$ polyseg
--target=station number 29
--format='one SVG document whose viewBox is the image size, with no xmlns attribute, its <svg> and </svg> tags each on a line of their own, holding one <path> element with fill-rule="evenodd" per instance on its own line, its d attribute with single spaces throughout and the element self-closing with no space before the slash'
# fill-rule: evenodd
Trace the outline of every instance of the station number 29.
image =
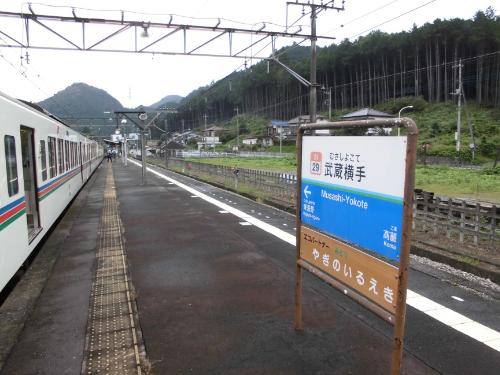
<svg viewBox="0 0 500 375">
<path fill-rule="evenodd" d="M 311 152 L 310 157 L 310 173 L 313 174 L 319 175 L 321 174 L 321 170 L 322 154 L 319 152 Z"/>
</svg>

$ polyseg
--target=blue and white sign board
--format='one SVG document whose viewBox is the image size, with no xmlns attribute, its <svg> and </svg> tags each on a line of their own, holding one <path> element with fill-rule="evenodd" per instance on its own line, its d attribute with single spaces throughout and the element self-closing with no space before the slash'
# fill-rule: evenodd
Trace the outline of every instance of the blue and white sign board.
<svg viewBox="0 0 500 375">
<path fill-rule="evenodd" d="M 302 154 L 301 207 L 300 212 L 302 222 L 323 232 L 378 254 L 399 263 L 403 216 L 403 203 L 405 179 L 405 162 L 407 142 L 407 137 L 332 136 L 328 137 L 312 136 L 304 136 Z"/>
</svg>

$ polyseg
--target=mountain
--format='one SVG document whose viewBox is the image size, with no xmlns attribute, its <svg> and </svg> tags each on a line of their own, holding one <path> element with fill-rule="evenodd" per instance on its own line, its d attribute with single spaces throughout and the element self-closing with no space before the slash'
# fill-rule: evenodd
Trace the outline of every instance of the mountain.
<svg viewBox="0 0 500 375">
<path fill-rule="evenodd" d="M 176 108 L 180 102 L 183 98 L 182 96 L 176 95 L 167 95 L 159 101 L 147 107 L 158 109 L 163 106 L 172 107 Z"/>
<path fill-rule="evenodd" d="M 53 114 L 63 119 L 76 119 L 81 120 L 100 119 L 106 116 L 104 112 L 111 112 L 124 109 L 120 102 L 103 90 L 84 83 L 75 83 L 38 104 Z M 72 122 L 85 123 L 85 121 L 68 121 Z"/>
</svg>

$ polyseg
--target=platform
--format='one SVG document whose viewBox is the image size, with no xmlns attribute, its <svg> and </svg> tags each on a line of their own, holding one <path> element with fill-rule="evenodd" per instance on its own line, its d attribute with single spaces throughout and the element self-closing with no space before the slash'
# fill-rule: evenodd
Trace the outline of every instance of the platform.
<svg viewBox="0 0 500 375">
<path fill-rule="evenodd" d="M 48 240 L 22 282 L 0 309 L 0 319 L 12 314 L 12 329 L 0 329 L 0 339 L 7 338 L 13 343 L 0 362 L 1 374 L 316 374 L 389 374 L 390 367 L 392 327 L 311 275 L 305 274 L 303 296 L 304 330 L 293 330 L 295 266 L 295 248 L 285 239 L 294 236 L 294 218 L 289 214 L 191 179 L 159 169 L 148 175 L 148 185 L 140 186 L 140 168 L 130 162 L 126 167 L 119 161 L 101 165 L 54 232 L 58 240 Z M 500 366 L 500 351 L 462 333 L 410 307 L 407 322 L 407 342 L 403 360 L 404 374 L 494 374 Z M 470 311 L 456 309 L 498 332 L 498 296 L 486 299 L 464 289 L 461 296 L 477 303 Z M 410 275 L 410 288 L 434 290 L 434 299 L 455 310 L 455 302 L 439 297 L 437 293 L 460 294 L 449 283 L 443 286 L 433 272 L 420 269 Z M 31 284 L 41 285 L 39 296 L 26 297 Z M 26 306 L 25 323 L 20 324 L 19 307 Z M 45 267 L 36 263 L 45 257 Z M 482 313 L 474 312 L 480 302 Z"/>
</svg>

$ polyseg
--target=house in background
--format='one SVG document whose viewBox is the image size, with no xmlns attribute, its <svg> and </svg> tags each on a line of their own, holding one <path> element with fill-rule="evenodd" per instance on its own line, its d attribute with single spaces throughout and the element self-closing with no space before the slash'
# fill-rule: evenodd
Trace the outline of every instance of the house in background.
<svg viewBox="0 0 500 375">
<path fill-rule="evenodd" d="M 390 114 L 369 108 L 365 108 L 349 113 L 341 117 L 341 120 L 347 121 L 350 120 L 365 120 L 374 119 L 393 118 L 394 116 Z M 380 135 L 382 129 L 383 135 L 387 135 L 391 134 L 392 128 L 369 128 L 364 135 Z"/>
<path fill-rule="evenodd" d="M 297 134 L 297 128 L 301 125 L 309 122 L 310 116 L 308 115 L 302 115 L 291 119 L 287 121 L 277 120 L 272 120 L 267 126 L 267 134 L 275 140 L 279 140 L 281 133 L 282 140 L 286 140 L 295 139 Z M 318 114 L 317 118 L 317 122 L 321 122 L 328 121 L 326 117 Z"/>
<path fill-rule="evenodd" d="M 270 137 L 260 136 L 257 136 L 253 137 L 247 137 L 242 140 L 243 145 L 248 145 L 252 146 L 255 145 L 263 147 L 268 147 L 273 145 L 273 139 Z"/>
<path fill-rule="evenodd" d="M 369 108 L 364 108 L 347 114 L 341 117 L 342 120 L 364 120 L 382 118 L 393 118 L 394 116 L 390 114 Z"/>
<path fill-rule="evenodd" d="M 216 145 L 220 145 L 221 143 L 219 139 L 219 137 L 225 129 L 221 127 L 216 126 L 212 126 L 208 128 L 201 131 L 203 135 L 201 141 L 197 141 L 198 149 L 198 150 L 210 148 L 215 148 Z"/>
</svg>

